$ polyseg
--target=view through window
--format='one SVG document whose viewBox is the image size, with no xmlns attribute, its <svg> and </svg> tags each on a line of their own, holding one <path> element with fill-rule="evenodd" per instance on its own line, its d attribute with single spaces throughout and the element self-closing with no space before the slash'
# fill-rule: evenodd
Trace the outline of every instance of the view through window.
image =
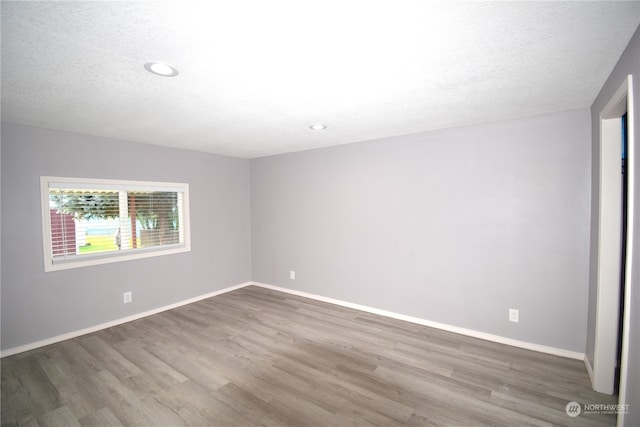
<svg viewBox="0 0 640 427">
<path fill-rule="evenodd" d="M 45 232 L 45 269 L 52 270 L 117 261 L 124 257 L 128 259 L 160 255 L 188 250 L 187 215 L 188 185 L 126 181 L 116 181 L 42 177 L 43 205 L 43 220 Z"/>
</svg>

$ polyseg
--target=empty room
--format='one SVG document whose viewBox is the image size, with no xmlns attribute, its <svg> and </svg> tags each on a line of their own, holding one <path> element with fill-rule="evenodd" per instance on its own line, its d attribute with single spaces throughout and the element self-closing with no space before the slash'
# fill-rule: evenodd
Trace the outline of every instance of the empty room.
<svg viewBox="0 0 640 427">
<path fill-rule="evenodd" d="M 237 1 L 1 1 L 1 200 L 0 353 L 2 426 L 640 426 L 640 415 L 640 55 L 640 1 Z"/>
</svg>

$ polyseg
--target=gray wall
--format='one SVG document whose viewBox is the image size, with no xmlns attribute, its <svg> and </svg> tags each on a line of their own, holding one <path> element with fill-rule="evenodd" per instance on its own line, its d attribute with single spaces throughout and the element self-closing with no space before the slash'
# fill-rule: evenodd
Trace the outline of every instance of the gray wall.
<svg viewBox="0 0 640 427">
<path fill-rule="evenodd" d="M 539 116 L 426 133 L 251 160 L 251 201 L 253 280 L 493 334 L 579 352 L 585 351 L 589 260 L 590 184 L 590 120 L 588 108 Z M 509 307 L 520 309 L 520 324 L 507 321 Z M 297 280 L 289 280 L 288 270 L 296 270 Z"/>
<path fill-rule="evenodd" d="M 592 123 L 592 212 L 595 218 L 598 209 L 599 151 L 599 143 L 600 127 L 599 114 L 616 91 L 620 87 L 627 75 L 632 74 L 634 82 L 633 93 L 635 104 L 634 118 L 636 145 L 640 137 L 640 28 L 634 36 L 591 107 Z M 640 184 L 636 180 L 634 213 L 635 228 L 633 238 L 633 257 L 630 261 L 632 268 L 632 277 L 627 286 L 631 296 L 631 310 L 630 315 L 632 328 L 630 333 L 629 360 L 627 378 L 628 390 L 627 401 L 631 406 L 631 413 L 626 417 L 625 426 L 640 426 L 640 277 Z M 596 294 L 597 288 L 596 273 L 598 225 L 594 220 L 591 231 L 591 257 L 589 315 L 587 345 L 586 355 L 593 365 L 595 333 Z M 640 173 L 640 149 L 636 149 L 635 156 L 636 174 Z"/>
<path fill-rule="evenodd" d="M 2 297 L 1 316 L 2 348 L 7 349 L 149 310 L 251 280 L 249 162 L 245 160 L 107 139 L 9 124 L 2 124 Z M 187 253 L 46 273 L 43 266 L 39 179 L 41 175 L 181 182 L 190 183 L 192 251 Z M 133 303 L 123 305 L 123 291 L 133 291 Z"/>
</svg>

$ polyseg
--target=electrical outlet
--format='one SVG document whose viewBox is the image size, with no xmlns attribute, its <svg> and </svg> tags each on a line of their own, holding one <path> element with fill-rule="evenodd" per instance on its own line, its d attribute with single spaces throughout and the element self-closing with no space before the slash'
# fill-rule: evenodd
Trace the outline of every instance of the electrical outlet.
<svg viewBox="0 0 640 427">
<path fill-rule="evenodd" d="M 124 303 L 131 303 L 132 301 L 132 292 L 130 291 L 126 292 L 125 291 L 123 295 Z"/>
<path fill-rule="evenodd" d="M 519 321 L 519 310 L 517 309 L 509 309 L 509 321 L 512 322 L 518 323 Z"/>
<path fill-rule="evenodd" d="M 288 272 L 290 273 L 290 278 L 291 280 L 295 280 L 295 271 L 291 270 L 293 271 Z"/>
</svg>

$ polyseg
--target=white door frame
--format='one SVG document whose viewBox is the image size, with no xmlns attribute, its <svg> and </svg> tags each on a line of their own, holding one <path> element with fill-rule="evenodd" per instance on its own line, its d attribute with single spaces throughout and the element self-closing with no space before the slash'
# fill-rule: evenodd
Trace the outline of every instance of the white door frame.
<svg viewBox="0 0 640 427">
<path fill-rule="evenodd" d="M 623 83 L 600 113 L 600 150 L 598 229 L 597 288 L 595 341 L 592 382 L 594 390 L 612 395 L 614 390 L 619 314 L 619 282 L 621 270 L 620 260 L 621 254 L 621 218 L 622 214 L 621 195 L 622 191 L 620 174 L 621 160 L 621 116 L 627 112 L 627 157 L 628 189 L 626 260 L 624 271 L 628 283 L 631 277 L 632 243 L 633 229 L 635 166 L 635 149 L 632 75 L 628 75 Z M 620 403 L 626 403 L 626 370 L 628 358 L 630 287 L 628 284 L 624 298 L 624 309 L 620 393 Z M 619 422 L 624 417 L 620 415 Z"/>
<path fill-rule="evenodd" d="M 624 299 L 624 311 L 622 339 L 619 396 L 618 404 L 627 405 L 627 372 L 629 360 L 629 344 L 631 325 L 630 317 L 632 296 L 632 288 L 631 284 L 632 274 L 632 267 L 635 256 L 633 249 L 635 232 L 635 188 L 637 180 L 636 175 L 636 156 L 637 142 L 635 132 L 636 127 L 635 118 L 635 106 L 633 80 L 632 74 L 627 76 L 627 161 L 626 165 L 627 179 L 627 231 L 625 272 L 626 284 Z M 625 415 L 623 411 L 618 417 L 617 422 L 618 427 L 623 427 Z"/>
</svg>

